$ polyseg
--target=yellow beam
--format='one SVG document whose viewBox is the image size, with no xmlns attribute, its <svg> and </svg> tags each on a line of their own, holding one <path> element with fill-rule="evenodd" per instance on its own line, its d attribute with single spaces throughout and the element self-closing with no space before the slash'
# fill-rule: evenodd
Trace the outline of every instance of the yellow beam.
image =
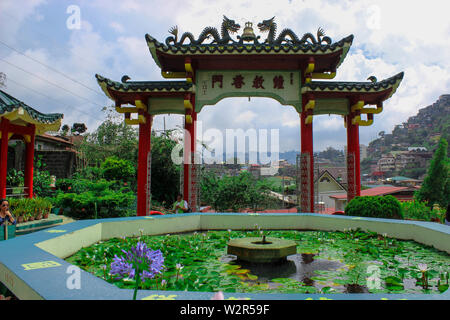
<svg viewBox="0 0 450 320">
<path fill-rule="evenodd" d="M 193 108 L 193 107 L 192 103 L 188 100 L 184 100 L 184 105 L 185 109 L 189 109 L 192 110 Z"/>
<path fill-rule="evenodd" d="M 177 72 L 165 71 L 161 71 L 161 75 L 165 78 L 167 79 L 180 78 L 186 78 L 186 72 Z"/>
<path fill-rule="evenodd" d="M 315 105 L 315 100 L 309 100 L 307 104 L 305 106 L 305 111 L 309 109 L 314 109 Z"/>
<path fill-rule="evenodd" d="M 333 73 L 312 73 L 312 79 L 332 79 L 336 76 L 336 72 L 331 72 Z"/>
<path fill-rule="evenodd" d="M 375 108 L 365 108 L 361 109 L 360 113 L 369 114 L 378 114 L 382 112 L 383 111 L 383 107 L 382 106 L 378 107 L 377 105 L 377 108 L 373 109 Z"/>
<path fill-rule="evenodd" d="M 139 123 L 139 119 L 125 119 L 125 124 L 130 125 L 138 125 Z"/>
<path fill-rule="evenodd" d="M 305 120 L 305 124 L 311 124 L 313 120 L 313 116 L 312 115 L 308 115 Z"/>
<path fill-rule="evenodd" d="M 124 108 L 120 107 L 117 107 L 115 108 L 116 112 L 121 113 L 137 113 L 140 109 L 136 107 L 128 107 Z"/>
<path fill-rule="evenodd" d="M 364 101 L 361 100 L 359 101 L 353 105 L 351 107 L 351 112 L 356 112 L 354 111 L 358 110 L 362 109 L 364 105 Z"/>
<path fill-rule="evenodd" d="M 308 65 L 304 73 L 305 75 L 309 73 L 312 73 L 314 71 L 315 65 L 313 61 L 312 63 L 308 63 Z"/>
<path fill-rule="evenodd" d="M 24 139 L 25 139 L 26 143 L 31 143 L 31 136 L 29 135 L 23 135 Z"/>
<path fill-rule="evenodd" d="M 135 100 L 135 106 L 139 109 L 141 109 L 147 111 L 147 106 L 140 100 Z"/>
<path fill-rule="evenodd" d="M 192 119 L 191 115 L 186 115 L 185 118 L 186 123 L 188 124 L 192 124 Z"/>
<path fill-rule="evenodd" d="M 362 120 L 359 114 L 352 119 L 352 124 L 354 125 L 356 124 L 362 126 L 369 126 L 373 124 L 373 119 L 366 120 Z"/>
<path fill-rule="evenodd" d="M 191 63 L 185 63 L 185 68 L 186 72 L 191 72 L 192 74 L 193 70 Z"/>
</svg>

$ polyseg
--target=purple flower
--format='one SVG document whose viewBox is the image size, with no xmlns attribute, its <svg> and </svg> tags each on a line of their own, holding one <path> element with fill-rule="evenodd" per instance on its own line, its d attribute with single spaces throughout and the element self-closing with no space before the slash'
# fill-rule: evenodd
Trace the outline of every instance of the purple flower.
<svg viewBox="0 0 450 320">
<path fill-rule="evenodd" d="M 116 254 L 111 265 L 111 274 L 118 276 L 115 278 L 121 279 L 127 277 L 131 279 L 135 278 L 137 271 L 141 279 L 153 278 L 156 274 L 161 273 L 161 269 L 163 268 L 164 258 L 160 250 L 153 251 L 143 242 L 138 242 L 136 246 L 131 248 L 130 251 L 122 250 L 126 257 L 117 257 Z"/>
</svg>

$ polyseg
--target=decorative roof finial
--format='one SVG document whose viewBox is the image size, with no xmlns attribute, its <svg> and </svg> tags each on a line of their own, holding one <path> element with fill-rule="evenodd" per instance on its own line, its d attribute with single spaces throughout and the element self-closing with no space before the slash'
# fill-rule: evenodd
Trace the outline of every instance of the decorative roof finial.
<svg viewBox="0 0 450 320">
<path fill-rule="evenodd" d="M 242 37 L 243 41 L 253 41 L 257 38 L 256 37 L 253 30 L 252 26 L 252 22 L 246 22 L 245 25 L 245 27 L 243 31 Z"/>
</svg>

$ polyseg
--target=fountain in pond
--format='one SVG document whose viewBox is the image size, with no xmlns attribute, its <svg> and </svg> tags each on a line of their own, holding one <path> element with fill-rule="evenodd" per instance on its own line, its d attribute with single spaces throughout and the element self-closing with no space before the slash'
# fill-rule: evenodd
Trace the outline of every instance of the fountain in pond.
<svg viewBox="0 0 450 320">
<path fill-rule="evenodd" d="M 296 254 L 296 244 L 294 241 L 270 237 L 266 238 L 265 234 L 262 238 L 252 237 L 241 238 L 233 239 L 228 242 L 228 246 L 227 253 L 230 254 L 236 255 L 239 260 L 241 260 L 253 263 L 271 263 L 285 260 L 288 255 Z"/>
</svg>

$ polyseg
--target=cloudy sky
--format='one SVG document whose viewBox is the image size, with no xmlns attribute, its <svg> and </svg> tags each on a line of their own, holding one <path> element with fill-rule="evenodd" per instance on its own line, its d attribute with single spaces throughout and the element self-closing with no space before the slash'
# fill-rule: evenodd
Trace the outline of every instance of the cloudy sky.
<svg viewBox="0 0 450 320">
<path fill-rule="evenodd" d="M 335 80 L 350 81 L 365 81 L 371 74 L 382 80 L 404 70 L 405 76 L 395 95 L 385 103 L 383 113 L 375 116 L 374 126 L 360 128 L 360 142 L 367 144 L 381 131 L 391 132 L 394 126 L 405 121 L 420 109 L 433 103 L 441 94 L 450 93 L 450 21 L 448 17 L 450 2 L 433 0 L 424 1 L 390 0 L 345 1 L 337 0 L 282 0 L 234 1 L 195 0 L 191 1 L 97 0 L 73 1 L 39 0 L 0 0 L 0 69 L 7 77 L 5 91 L 44 113 L 64 113 L 63 123 L 85 122 L 91 132 L 106 118 L 101 108 L 112 103 L 101 91 L 94 77 L 95 72 L 118 82 L 125 73 L 133 80 L 161 80 L 160 71 L 149 53 L 144 37 L 146 33 L 163 42 L 168 35 L 168 28 L 177 25 L 181 32 L 190 31 L 197 37 L 205 26 L 213 26 L 219 29 L 224 14 L 243 25 L 247 20 L 256 23 L 275 16 L 279 30 L 290 28 L 299 35 L 309 32 L 314 33 L 321 26 L 335 42 L 349 35 L 354 34 L 354 41 L 345 61 L 338 70 Z M 266 98 L 228 98 L 213 106 L 206 106 L 198 116 L 204 130 L 215 128 L 225 133 L 225 129 L 279 129 L 280 151 L 300 150 L 300 118 L 293 107 L 280 105 L 277 101 Z M 324 115 L 314 118 L 314 150 L 322 150 L 329 146 L 342 150 L 347 140 L 342 117 Z M 182 125 L 181 115 L 161 116 L 155 117 L 154 127 L 162 130 L 164 117 L 167 129 Z M 80 28 L 73 28 L 73 7 L 80 12 L 81 22 Z"/>
</svg>

